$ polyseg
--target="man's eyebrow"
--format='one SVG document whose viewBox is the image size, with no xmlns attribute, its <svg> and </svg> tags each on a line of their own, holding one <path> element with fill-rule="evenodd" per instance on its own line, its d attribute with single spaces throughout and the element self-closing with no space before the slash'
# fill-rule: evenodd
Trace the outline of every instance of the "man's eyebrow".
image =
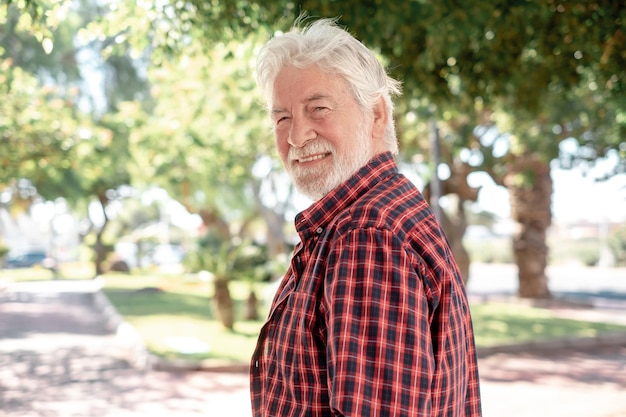
<svg viewBox="0 0 626 417">
<path fill-rule="evenodd" d="M 307 103 L 323 99 L 328 99 L 331 97 L 329 94 L 321 93 L 315 93 L 303 99 L 302 103 Z M 271 115 L 274 115 L 286 112 L 288 110 L 282 107 L 276 107 L 271 110 Z"/>
<path fill-rule="evenodd" d="M 330 95 L 322 93 L 315 93 L 305 98 L 303 102 L 305 102 L 305 103 L 317 100 L 323 99 L 327 99 L 331 96 Z"/>
<path fill-rule="evenodd" d="M 278 114 L 285 113 L 287 110 L 283 108 L 273 108 L 271 111 L 271 115 L 274 116 Z"/>
</svg>

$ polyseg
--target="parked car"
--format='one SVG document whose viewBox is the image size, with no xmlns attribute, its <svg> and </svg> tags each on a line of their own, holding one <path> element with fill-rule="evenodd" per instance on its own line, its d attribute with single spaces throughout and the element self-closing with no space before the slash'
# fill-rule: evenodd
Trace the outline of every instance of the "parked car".
<svg viewBox="0 0 626 417">
<path fill-rule="evenodd" d="M 4 266 L 7 268 L 27 268 L 39 265 L 43 266 L 47 258 L 47 255 L 45 251 L 35 250 L 30 251 L 16 252 L 10 252 L 5 256 Z"/>
</svg>

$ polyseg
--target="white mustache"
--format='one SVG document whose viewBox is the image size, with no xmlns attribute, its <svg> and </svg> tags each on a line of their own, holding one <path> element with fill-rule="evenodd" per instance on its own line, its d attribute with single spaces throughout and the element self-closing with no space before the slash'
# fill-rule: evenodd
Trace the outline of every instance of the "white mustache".
<svg viewBox="0 0 626 417">
<path fill-rule="evenodd" d="M 315 142 L 309 144 L 304 147 L 300 148 L 296 148 L 292 147 L 289 150 L 288 157 L 290 161 L 295 161 L 306 162 L 321 158 L 323 155 L 321 154 L 334 154 L 334 149 L 330 144 L 326 144 L 319 142 Z"/>
</svg>

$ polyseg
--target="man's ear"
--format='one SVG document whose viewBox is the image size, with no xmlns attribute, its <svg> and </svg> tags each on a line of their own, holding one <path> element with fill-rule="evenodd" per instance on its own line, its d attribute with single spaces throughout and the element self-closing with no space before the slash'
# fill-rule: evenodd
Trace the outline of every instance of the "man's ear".
<svg viewBox="0 0 626 417">
<path fill-rule="evenodd" d="M 377 101 L 374 106 L 373 111 L 373 116 L 372 137 L 376 139 L 383 139 L 386 130 L 389 114 L 388 116 L 387 107 L 384 98 L 381 96 Z"/>
</svg>

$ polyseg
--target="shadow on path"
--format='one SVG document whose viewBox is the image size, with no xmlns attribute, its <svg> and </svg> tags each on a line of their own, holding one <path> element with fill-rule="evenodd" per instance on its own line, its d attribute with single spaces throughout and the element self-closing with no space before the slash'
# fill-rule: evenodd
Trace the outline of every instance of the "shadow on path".
<svg viewBox="0 0 626 417">
<path fill-rule="evenodd" d="M 556 382 L 560 384 L 609 384 L 626 389 L 626 346 L 582 351 L 566 350 L 542 353 L 498 354 L 480 360 L 483 381 L 503 383 L 510 382 L 526 382 L 537 383 L 549 381 Z"/>
<path fill-rule="evenodd" d="M 5 293 L 0 301 L 0 415 L 7 417 L 154 417 L 166 416 L 187 417 L 223 416 L 246 417 L 251 416 L 248 395 L 248 374 L 197 372 L 173 373 L 139 369 L 128 364 L 127 344 L 117 335 L 108 330 L 103 312 L 97 310 L 93 305 L 94 293 L 44 292 Z"/>
</svg>

